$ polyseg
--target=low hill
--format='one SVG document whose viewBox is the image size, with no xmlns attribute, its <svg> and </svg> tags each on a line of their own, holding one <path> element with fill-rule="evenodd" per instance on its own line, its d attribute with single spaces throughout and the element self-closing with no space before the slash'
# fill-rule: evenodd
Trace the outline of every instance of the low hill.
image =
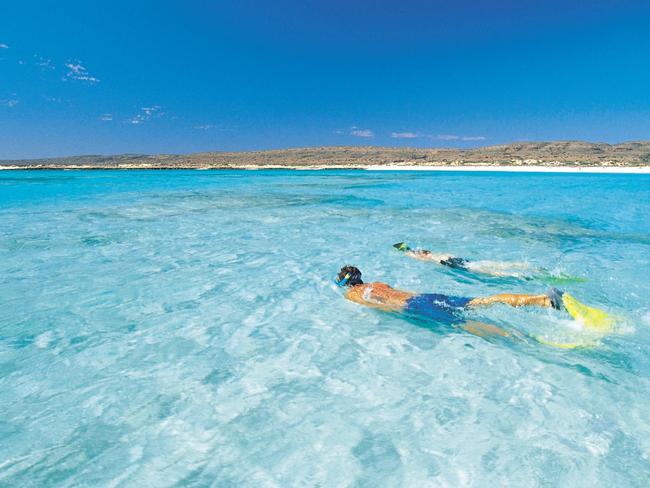
<svg viewBox="0 0 650 488">
<path fill-rule="evenodd" d="M 92 155 L 45 159 L 0 161 L 0 168 L 29 169 L 64 169 L 68 168 L 105 169 L 229 168 L 288 167 L 308 168 L 312 167 L 353 168 L 375 165 L 452 165 L 456 166 L 471 165 L 556 166 L 650 166 L 650 141 L 632 142 L 613 144 L 572 141 L 522 142 L 468 149 L 361 147 L 321 147 L 258 151 L 230 152 L 208 152 L 183 155 L 167 155 L 128 154 L 109 156 Z"/>
</svg>

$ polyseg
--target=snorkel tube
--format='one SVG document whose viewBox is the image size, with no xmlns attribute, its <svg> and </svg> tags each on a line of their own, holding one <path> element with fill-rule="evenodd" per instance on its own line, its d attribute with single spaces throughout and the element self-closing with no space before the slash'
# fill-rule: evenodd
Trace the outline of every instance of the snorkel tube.
<svg viewBox="0 0 650 488">
<path fill-rule="evenodd" d="M 337 278 L 335 280 L 335 284 L 339 286 L 339 287 L 343 287 L 347 284 L 350 279 L 351 276 L 350 273 L 346 273 L 346 275 L 341 279 L 340 280 L 337 275 Z"/>
</svg>

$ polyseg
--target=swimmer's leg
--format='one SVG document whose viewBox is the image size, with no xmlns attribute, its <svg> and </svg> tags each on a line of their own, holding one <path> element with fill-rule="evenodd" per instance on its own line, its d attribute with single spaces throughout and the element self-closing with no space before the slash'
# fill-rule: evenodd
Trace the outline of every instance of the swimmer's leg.
<svg viewBox="0 0 650 488">
<path fill-rule="evenodd" d="M 548 308 L 553 307 L 553 304 L 548 294 L 535 295 L 519 294 L 513 294 L 505 293 L 483 297 L 478 297 L 471 300 L 467 305 L 469 307 L 483 306 L 501 303 L 509 305 L 513 307 L 530 306 L 536 306 Z"/>
<path fill-rule="evenodd" d="M 497 326 L 481 322 L 473 321 L 467 321 L 460 325 L 460 328 L 468 332 L 477 336 L 485 338 L 494 337 L 510 337 L 511 334 Z"/>
<path fill-rule="evenodd" d="M 466 269 L 476 273 L 480 273 L 497 277 L 509 277 L 520 278 L 534 274 L 536 270 L 527 263 L 521 262 L 479 261 L 471 261 L 466 264 Z"/>
<path fill-rule="evenodd" d="M 567 293 L 559 294 L 562 304 L 566 311 L 576 320 L 581 322 L 585 328 L 593 332 L 597 332 L 602 334 L 606 334 L 613 331 L 616 319 L 608 314 L 604 311 L 584 304 L 580 302 L 572 296 Z"/>
</svg>

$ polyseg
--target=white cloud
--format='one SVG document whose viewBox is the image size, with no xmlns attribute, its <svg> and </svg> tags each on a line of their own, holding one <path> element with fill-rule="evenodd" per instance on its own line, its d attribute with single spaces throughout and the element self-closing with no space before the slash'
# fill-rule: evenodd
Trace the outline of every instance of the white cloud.
<svg viewBox="0 0 650 488">
<path fill-rule="evenodd" d="M 107 114 L 102 114 L 99 119 L 99 120 L 104 121 L 112 121 L 113 119 L 113 115 L 109 113 L 105 113 Z"/>
<path fill-rule="evenodd" d="M 333 134 L 340 135 L 349 135 L 357 137 L 368 138 L 373 138 L 375 135 L 373 131 L 369 129 L 363 129 L 353 124 L 348 130 L 343 130 L 339 129 L 333 130 Z"/>
<path fill-rule="evenodd" d="M 434 137 L 439 140 L 451 141 L 455 141 L 459 140 L 464 141 L 482 141 L 487 139 L 483 136 L 463 136 L 451 134 L 441 134 Z"/>
<path fill-rule="evenodd" d="M 44 70 L 51 70 L 55 69 L 55 67 L 51 59 L 47 59 L 42 57 L 38 55 L 34 55 L 35 63 L 38 67 Z"/>
<path fill-rule="evenodd" d="M 203 125 L 199 125 L 193 126 L 194 129 L 201 130 L 209 130 L 215 128 L 215 126 L 211 124 L 205 124 Z"/>
<path fill-rule="evenodd" d="M 419 137 L 419 133 L 409 132 L 392 132 L 391 135 L 392 138 L 401 139 L 413 139 Z"/>
<path fill-rule="evenodd" d="M 18 105 L 19 104 L 19 100 L 17 99 L 12 99 L 14 98 L 10 99 L 0 100 L 0 104 L 9 108 L 12 108 Z"/>
<path fill-rule="evenodd" d="M 414 139 L 418 138 L 425 139 L 434 139 L 444 141 L 483 141 L 487 139 L 485 136 L 465 136 L 453 134 L 442 134 L 434 135 L 425 133 L 409 131 L 400 132 L 392 131 L 390 137 L 396 139 Z M 348 131 L 338 129 L 333 131 L 334 134 L 339 135 L 348 135 L 365 138 L 372 138 L 376 136 L 373 131 L 369 129 L 364 129 L 357 126 L 351 126 Z"/>
<path fill-rule="evenodd" d="M 349 134 L 357 137 L 367 138 L 371 138 L 375 136 L 372 130 L 366 129 L 360 129 L 355 127 L 353 127 Z"/>
<path fill-rule="evenodd" d="M 138 125 L 150 119 L 145 115 L 140 113 L 138 114 L 124 122 L 129 123 L 133 125 Z"/>
<path fill-rule="evenodd" d="M 10 47 L 7 44 L 1 43 L 0 44 L 0 49 L 7 49 Z"/>
<path fill-rule="evenodd" d="M 159 111 L 161 107 L 156 105 L 157 106 L 147 107 L 142 107 L 141 109 L 144 114 L 149 117 L 151 117 L 154 113 Z"/>
<path fill-rule="evenodd" d="M 139 125 L 150 120 L 154 118 L 162 118 L 166 113 L 161 111 L 161 106 L 157 105 L 148 107 L 143 107 L 139 110 L 141 111 L 131 118 L 126 120 L 125 122 L 134 125 Z"/>
<path fill-rule="evenodd" d="M 97 78 L 90 75 L 85 66 L 83 66 L 81 62 L 77 60 L 69 60 L 64 64 L 69 71 L 65 74 L 64 80 L 68 79 L 86 82 L 90 84 L 95 84 L 101 81 Z"/>
</svg>

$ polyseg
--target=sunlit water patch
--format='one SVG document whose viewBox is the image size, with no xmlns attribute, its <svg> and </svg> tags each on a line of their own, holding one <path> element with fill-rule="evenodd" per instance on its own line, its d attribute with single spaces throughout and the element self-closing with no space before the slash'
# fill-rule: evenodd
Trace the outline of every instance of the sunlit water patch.
<svg viewBox="0 0 650 488">
<path fill-rule="evenodd" d="M 594 486 L 647 486 L 650 469 L 650 178 L 644 176 L 244 171 L 103 172 L 13 172 L 0 175 L 0 482 L 8 486 Z M 397 241 L 475 259 L 525 262 L 554 274 L 580 278 L 563 285 L 571 294 L 620 318 L 615 333 L 598 339 L 597 346 L 563 351 L 537 343 L 533 335 L 568 341 L 581 331 L 565 314 L 550 310 L 514 309 L 502 305 L 470 313 L 470 317 L 521 333 L 522 341 L 489 341 L 449 328 L 364 308 L 347 301 L 331 281 L 341 265 L 355 264 L 367 280 L 384 281 L 402 289 L 467 296 L 504 292 L 543 293 L 549 285 L 541 281 L 483 277 L 407 259 L 391 247 Z"/>
</svg>

